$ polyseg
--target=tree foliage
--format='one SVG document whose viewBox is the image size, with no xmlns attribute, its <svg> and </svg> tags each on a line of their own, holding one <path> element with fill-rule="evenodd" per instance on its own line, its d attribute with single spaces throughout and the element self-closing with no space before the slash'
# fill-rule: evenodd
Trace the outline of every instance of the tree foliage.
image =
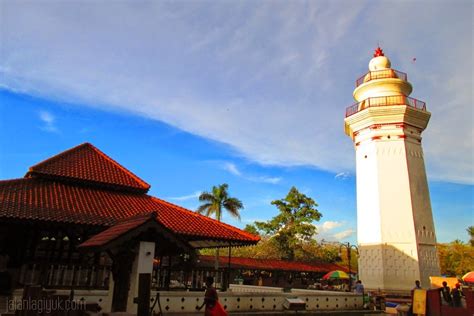
<svg viewBox="0 0 474 316">
<path fill-rule="evenodd" d="M 301 262 L 334 262 L 339 261 L 338 248 L 331 245 L 320 245 L 314 240 L 302 242 L 301 247 L 295 250 L 295 255 L 294 260 Z M 285 257 L 277 243 L 276 239 L 268 236 L 264 236 L 257 245 L 236 248 L 232 250 L 232 257 L 240 257 L 260 259 L 280 259 Z M 211 251 L 201 252 L 202 254 L 211 254 Z"/>
<path fill-rule="evenodd" d="M 295 252 L 302 251 L 302 244 L 311 240 L 314 236 L 316 232 L 316 228 L 311 222 L 318 221 L 322 215 L 316 208 L 318 205 L 313 199 L 301 193 L 294 187 L 292 187 L 286 197 L 282 199 L 272 201 L 271 204 L 276 206 L 280 213 L 267 222 L 255 222 L 256 228 L 266 236 L 271 237 L 276 244 L 279 251 L 284 259 L 295 260 Z"/>
<path fill-rule="evenodd" d="M 470 246 L 474 246 L 474 226 L 470 226 L 465 230 L 468 232 L 470 239 Z"/>
<path fill-rule="evenodd" d="M 262 238 L 257 245 L 251 246 L 241 247 L 233 249 L 232 256 L 237 257 L 241 257 L 259 259 L 280 259 L 280 255 L 279 251 L 274 242 L 271 238 L 267 237 L 262 237 Z"/>
<path fill-rule="evenodd" d="M 254 235 L 260 235 L 257 228 L 256 229 L 255 225 L 249 224 L 247 224 L 244 229 L 244 231 L 245 231 Z"/>
<path fill-rule="evenodd" d="M 456 276 L 460 277 L 466 273 L 474 270 L 474 247 L 466 244 L 459 240 L 452 241 L 454 242 L 443 244 L 438 244 L 437 246 L 440 263 L 441 273 L 450 276 Z"/>
</svg>

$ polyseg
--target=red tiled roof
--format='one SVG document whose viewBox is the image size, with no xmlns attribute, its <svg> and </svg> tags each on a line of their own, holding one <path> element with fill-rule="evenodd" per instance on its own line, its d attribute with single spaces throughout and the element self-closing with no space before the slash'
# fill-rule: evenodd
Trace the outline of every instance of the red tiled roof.
<svg viewBox="0 0 474 316">
<path fill-rule="evenodd" d="M 156 213 L 148 213 L 150 214 L 141 215 L 132 217 L 125 220 L 120 221 L 116 224 L 101 232 L 93 236 L 89 239 L 79 245 L 79 247 L 95 247 L 104 245 L 114 240 L 132 230 L 140 226 L 154 217 Z"/>
<path fill-rule="evenodd" d="M 60 178 L 90 184 L 99 184 L 111 187 L 127 188 L 146 192 L 151 186 L 145 182 L 98 149 L 90 143 L 85 143 L 65 151 L 33 166 L 29 170 L 26 177 L 37 177 Z"/>
<path fill-rule="evenodd" d="M 17 179 L 0 181 L 0 217 L 18 220 L 39 221 L 104 226 L 111 226 L 124 219 L 141 214 L 156 212 L 156 220 L 167 229 L 174 233 L 184 236 L 187 241 L 195 247 L 202 247 L 208 245 L 220 246 L 232 244 L 255 244 L 260 238 L 236 228 L 146 194 L 150 186 L 96 148 L 90 144 L 86 143 L 59 154 L 32 167 L 23 179 Z"/>
<path fill-rule="evenodd" d="M 0 218 L 46 221 L 104 226 L 111 226 L 119 220 L 140 214 L 156 211 L 159 222 L 175 233 L 185 235 L 188 240 L 204 240 L 211 239 L 254 244 L 261 238 L 226 224 L 146 194 L 125 191 L 109 190 L 105 188 L 76 185 L 64 182 L 38 178 L 24 178 L 20 179 L 0 181 Z"/>
<path fill-rule="evenodd" d="M 348 272 L 347 268 L 334 263 L 310 263 L 291 261 L 272 259 L 261 259 L 237 257 L 231 257 L 231 267 L 237 269 L 253 269 L 269 271 L 276 271 L 274 270 L 284 271 L 319 272 L 324 273 L 335 270 L 343 270 L 344 272 Z M 198 257 L 201 263 L 201 265 L 213 267 L 215 260 L 215 256 L 205 256 L 203 255 Z M 227 266 L 229 257 L 221 256 L 219 258 L 219 262 L 221 266 Z"/>
</svg>

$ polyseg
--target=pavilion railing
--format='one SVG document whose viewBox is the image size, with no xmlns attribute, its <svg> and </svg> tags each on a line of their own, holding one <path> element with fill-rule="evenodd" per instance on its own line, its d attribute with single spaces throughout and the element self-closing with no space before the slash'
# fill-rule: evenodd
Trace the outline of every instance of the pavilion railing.
<svg viewBox="0 0 474 316">
<path fill-rule="evenodd" d="M 393 69 L 384 69 L 382 70 L 374 71 L 370 71 L 362 76 L 356 80 L 356 87 L 357 87 L 364 83 L 372 80 L 390 78 L 397 78 L 402 80 L 407 81 L 407 74 Z"/>
<path fill-rule="evenodd" d="M 375 107 L 395 105 L 406 105 L 414 108 L 419 110 L 426 111 L 426 103 L 422 101 L 409 97 L 402 95 L 396 95 L 394 96 L 387 96 L 368 98 L 364 100 L 346 108 L 346 112 L 345 116 L 348 117 L 370 107 Z"/>
<path fill-rule="evenodd" d="M 213 269 L 195 269 L 187 270 L 175 268 L 171 269 L 167 268 L 163 268 L 159 269 L 154 269 L 152 275 L 152 284 L 151 286 L 153 290 L 166 290 L 203 289 L 205 284 L 206 276 L 213 276 L 215 281 L 214 287 L 218 288 L 221 287 L 227 269 L 221 268 L 216 271 Z"/>
<path fill-rule="evenodd" d="M 96 265 L 55 264 L 49 264 L 29 263 L 22 266 L 19 277 L 19 284 L 24 285 L 41 285 L 46 288 L 72 288 L 95 289 L 108 289 L 110 275 L 111 273 L 110 266 Z"/>
</svg>

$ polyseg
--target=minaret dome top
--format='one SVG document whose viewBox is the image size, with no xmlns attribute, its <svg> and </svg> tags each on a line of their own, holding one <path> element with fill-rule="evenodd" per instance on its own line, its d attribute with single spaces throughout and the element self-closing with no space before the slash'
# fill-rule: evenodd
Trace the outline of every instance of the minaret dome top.
<svg viewBox="0 0 474 316">
<path fill-rule="evenodd" d="M 371 59 L 369 63 L 369 71 L 376 71 L 380 70 L 389 69 L 391 68 L 391 63 L 389 59 L 384 55 L 383 50 L 379 47 L 378 46 L 374 53 L 374 58 Z"/>
</svg>

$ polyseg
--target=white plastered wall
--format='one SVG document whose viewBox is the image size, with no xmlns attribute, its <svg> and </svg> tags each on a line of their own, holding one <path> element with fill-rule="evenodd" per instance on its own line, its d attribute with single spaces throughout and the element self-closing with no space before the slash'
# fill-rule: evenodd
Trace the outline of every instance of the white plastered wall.
<svg viewBox="0 0 474 316">
<path fill-rule="evenodd" d="M 358 134 L 355 140 L 360 142 L 356 149 L 357 177 L 358 241 L 360 250 L 359 265 L 360 277 L 368 288 L 397 289 L 412 289 L 415 280 L 420 279 L 424 287 L 429 287 L 429 275 L 439 275 L 438 259 L 436 255 L 434 227 L 421 145 L 415 138 L 400 138 L 395 135 L 403 135 L 403 130 L 392 125 L 376 131 L 368 129 Z"/>
</svg>

